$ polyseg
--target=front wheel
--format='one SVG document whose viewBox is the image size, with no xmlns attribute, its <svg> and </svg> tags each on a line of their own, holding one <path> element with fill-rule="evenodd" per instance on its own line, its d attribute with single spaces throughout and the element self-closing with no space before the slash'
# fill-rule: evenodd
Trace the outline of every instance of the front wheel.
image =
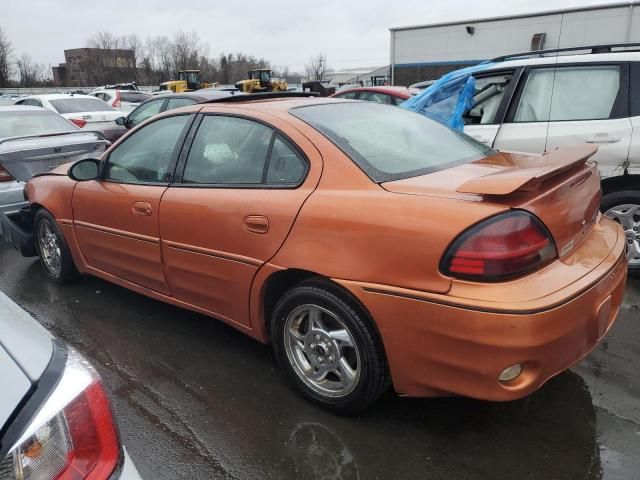
<svg viewBox="0 0 640 480">
<path fill-rule="evenodd" d="M 626 244 L 629 273 L 635 276 L 640 276 L 640 191 L 632 190 L 626 190 L 609 193 L 603 197 L 601 207 L 602 212 L 608 217 L 621 224 L 624 230 Z"/>
<path fill-rule="evenodd" d="M 37 211 L 34 220 L 34 228 L 37 252 L 40 258 L 41 265 L 46 275 L 55 282 L 60 283 L 64 283 L 77 277 L 78 273 L 64 238 L 58 227 L 54 218 L 50 213 L 42 209 Z"/>
<path fill-rule="evenodd" d="M 274 351 L 278 361 L 295 387 L 312 401 L 338 413 L 349 414 L 356 413 L 370 406 L 382 395 L 389 385 L 385 355 L 379 338 L 369 319 L 356 302 L 324 281 L 307 281 L 289 290 L 276 305 L 271 324 L 271 331 Z"/>
</svg>

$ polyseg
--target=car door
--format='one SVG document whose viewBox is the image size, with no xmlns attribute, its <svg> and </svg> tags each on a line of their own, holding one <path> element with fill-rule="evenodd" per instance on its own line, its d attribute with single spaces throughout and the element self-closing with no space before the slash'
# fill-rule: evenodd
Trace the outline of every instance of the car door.
<svg viewBox="0 0 640 480">
<path fill-rule="evenodd" d="M 548 151 L 562 146 L 586 143 L 596 144 L 599 150 L 592 159 L 598 162 L 601 173 L 605 176 L 624 174 L 624 164 L 628 157 L 632 133 L 632 125 L 629 113 L 629 88 L 628 63 L 609 63 L 558 67 L 555 72 L 553 95 L 550 104 L 549 124 L 546 149 Z M 552 75 L 551 69 L 538 69 L 536 75 Z"/>
<path fill-rule="evenodd" d="M 303 203 L 317 185 L 322 165 L 320 154 L 306 138 L 283 122 L 255 113 L 260 119 L 214 114 L 202 115 L 188 152 L 184 148 L 176 174 L 177 181 L 168 189 L 161 201 L 160 230 L 165 271 L 170 288 L 176 298 L 221 318 L 245 326 L 249 325 L 249 296 L 252 281 L 258 269 L 276 253 L 284 241 Z"/>
<path fill-rule="evenodd" d="M 475 80 L 475 93 L 472 106 L 462 117 L 465 123 L 464 132 L 476 140 L 488 146 L 493 146 L 504 119 L 508 103 L 518 79 L 520 71 L 512 71 L 496 72 L 484 75 L 478 75 Z"/>
<path fill-rule="evenodd" d="M 626 64 L 572 64 L 553 66 L 542 66 L 528 69 L 509 110 L 504 124 L 500 130 L 494 145 L 496 149 L 541 153 L 566 145 L 593 143 L 599 145 L 599 152 L 593 157 L 602 166 L 606 164 L 621 164 L 626 160 L 631 139 L 631 122 L 628 116 L 628 68 Z"/>
<path fill-rule="evenodd" d="M 171 180 L 177 155 L 192 117 L 186 114 L 157 119 L 129 136 L 108 154 L 99 180 L 78 183 L 74 189 L 72 201 L 74 221 L 74 231 L 84 260 L 89 267 L 116 277 L 164 294 L 170 294 L 162 266 L 159 227 L 159 208 L 161 199 Z"/>
</svg>

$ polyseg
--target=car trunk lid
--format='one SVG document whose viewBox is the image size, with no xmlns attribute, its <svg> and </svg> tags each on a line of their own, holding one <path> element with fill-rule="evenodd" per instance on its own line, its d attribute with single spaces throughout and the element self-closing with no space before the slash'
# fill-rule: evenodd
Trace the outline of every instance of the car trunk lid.
<svg viewBox="0 0 640 480">
<path fill-rule="evenodd" d="M 597 218 L 601 196 L 599 175 L 595 165 L 586 161 L 598 150 L 593 144 L 555 150 L 543 155 L 537 155 L 502 152 L 490 157 L 431 174 L 380 184 L 388 191 L 404 194 L 437 196 L 463 200 L 489 202 L 510 208 L 527 210 L 541 219 L 554 238 L 560 258 L 569 254 L 589 232 Z"/>
<path fill-rule="evenodd" d="M 16 179 L 22 181 L 27 181 L 35 175 L 48 172 L 60 165 L 85 158 L 96 157 L 102 154 L 108 143 L 100 133 L 89 131 L 84 132 L 80 131 L 37 136 L 14 137 L 0 140 L 0 165 Z"/>
</svg>

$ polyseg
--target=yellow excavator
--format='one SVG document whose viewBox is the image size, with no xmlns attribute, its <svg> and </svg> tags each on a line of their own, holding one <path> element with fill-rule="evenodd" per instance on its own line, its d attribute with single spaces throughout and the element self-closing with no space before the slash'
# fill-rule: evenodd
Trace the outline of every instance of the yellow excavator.
<svg viewBox="0 0 640 480">
<path fill-rule="evenodd" d="M 200 81 L 200 70 L 180 70 L 178 73 L 178 80 L 172 80 L 164 82 L 160 84 L 160 90 L 170 90 L 177 93 L 192 91 L 204 88 L 210 88 L 219 86 L 218 82 L 213 83 L 203 82 Z"/>
<path fill-rule="evenodd" d="M 288 84 L 284 79 L 274 78 L 271 77 L 271 69 L 256 69 L 250 71 L 247 76 L 250 78 L 239 81 L 235 84 L 236 88 L 242 92 L 248 93 L 267 92 L 273 92 L 286 91 L 288 88 Z"/>
</svg>

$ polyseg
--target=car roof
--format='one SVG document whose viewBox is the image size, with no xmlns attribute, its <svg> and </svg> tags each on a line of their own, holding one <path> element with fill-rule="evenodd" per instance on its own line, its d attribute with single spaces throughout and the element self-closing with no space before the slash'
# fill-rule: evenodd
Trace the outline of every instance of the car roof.
<svg viewBox="0 0 640 480">
<path fill-rule="evenodd" d="M 624 52 L 618 52 L 588 54 L 566 55 L 555 55 L 531 57 L 508 59 L 487 65 L 487 71 L 494 70 L 499 70 L 532 65 L 548 65 L 572 63 L 617 62 L 640 61 L 640 52 L 622 51 Z"/>
<path fill-rule="evenodd" d="M 227 102 L 221 101 L 191 106 L 186 108 L 204 112 L 217 110 L 217 106 L 232 106 L 271 114 L 282 117 L 286 117 L 290 109 L 301 107 L 335 103 L 361 103 L 355 100 L 325 97 L 306 97 L 288 98 L 284 98 L 262 99 L 253 99 L 249 98 L 245 101 L 235 100 L 232 102 Z"/>
<path fill-rule="evenodd" d="M 371 86 L 369 87 L 363 87 L 347 88 L 336 92 L 336 95 L 341 94 L 348 92 L 362 91 L 375 92 L 383 93 L 388 94 L 395 96 L 400 96 L 404 98 L 408 98 L 412 95 L 410 91 L 407 87 L 397 86 Z"/>
</svg>

